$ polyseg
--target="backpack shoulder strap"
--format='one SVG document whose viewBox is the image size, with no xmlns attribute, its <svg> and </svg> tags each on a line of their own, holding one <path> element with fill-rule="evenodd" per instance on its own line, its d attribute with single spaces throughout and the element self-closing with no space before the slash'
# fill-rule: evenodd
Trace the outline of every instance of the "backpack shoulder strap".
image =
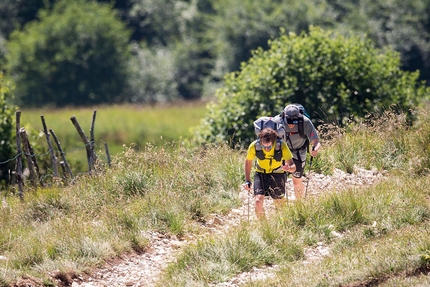
<svg viewBox="0 0 430 287">
<path fill-rule="evenodd" d="M 275 144 L 274 159 L 278 161 L 280 161 L 282 158 L 282 140 L 279 138 L 277 138 Z M 261 140 L 257 140 L 255 144 L 256 156 L 261 160 L 265 159 L 265 155 L 262 149 L 260 141 Z"/>
<path fill-rule="evenodd" d="M 256 154 L 257 158 L 261 160 L 265 159 L 265 156 L 262 150 L 261 144 L 259 139 L 255 142 L 255 146 Z"/>
<path fill-rule="evenodd" d="M 304 118 L 303 114 L 301 114 L 299 115 L 298 128 L 298 132 L 301 137 L 305 139 L 307 138 L 306 133 L 305 135 L 304 124 Z"/>
<path fill-rule="evenodd" d="M 282 158 L 282 140 L 279 138 L 277 138 L 275 143 L 275 147 L 274 158 L 276 161 L 280 161 Z"/>
</svg>

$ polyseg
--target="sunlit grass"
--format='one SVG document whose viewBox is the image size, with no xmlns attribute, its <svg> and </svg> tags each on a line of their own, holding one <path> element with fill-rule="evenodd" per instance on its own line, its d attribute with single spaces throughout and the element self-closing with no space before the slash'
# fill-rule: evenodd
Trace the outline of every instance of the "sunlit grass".
<svg viewBox="0 0 430 287">
<path fill-rule="evenodd" d="M 289 282 L 288 286 L 339 286 L 357 281 L 382 280 L 387 276 L 426 267 L 428 263 L 423 255 L 427 254 L 430 242 L 430 227 L 429 223 L 430 207 L 426 199 L 429 195 L 427 187 L 430 182 L 430 177 L 423 177 L 411 186 L 400 179 L 388 180 L 366 189 L 340 193 L 333 191 L 324 196 L 288 207 L 280 217 L 272 217 L 263 226 L 243 224 L 241 228 L 234 230 L 220 238 L 210 238 L 184 250 L 176 262 L 171 264 L 159 286 L 203 286 L 207 284 L 227 281 L 238 273 L 249 271 L 253 267 L 279 265 L 279 273 L 276 277 L 259 282 L 253 282 L 246 286 L 284 286 L 285 282 Z M 330 248 L 330 253 L 327 257 L 322 256 L 313 264 L 305 264 L 304 248 L 315 248 L 322 244 Z"/>
<path fill-rule="evenodd" d="M 0 210 L 1 218 L 0 254 L 6 257 L 8 261 L 0 261 L 0 268 L 11 270 L 17 276 L 27 273 L 34 274 L 47 274 L 52 267 L 65 271 L 70 267 L 81 272 L 92 266 L 100 264 L 106 259 L 128 252 L 142 252 L 147 247 L 148 241 L 143 232 L 149 230 L 173 234 L 180 237 L 186 234 L 199 232 L 197 222 L 204 222 L 211 213 L 224 214 L 240 204 L 237 197 L 238 183 L 242 176 L 240 168 L 242 161 L 241 155 L 225 146 L 209 149 L 192 151 L 178 144 L 177 146 L 159 147 L 148 145 L 140 152 L 130 148 L 116 157 L 111 168 L 91 176 L 87 175 L 79 176 L 74 185 L 64 188 L 50 188 L 25 193 L 25 201 L 21 202 L 14 197 L 9 197 Z"/>
<path fill-rule="evenodd" d="M 330 173 L 334 167 L 347 171 L 356 166 L 388 170 L 385 179 L 370 187 L 351 187 L 341 190 L 327 190 L 318 197 L 312 197 L 270 216 L 266 223 L 244 221 L 224 234 L 205 235 L 199 241 L 184 247 L 176 259 L 162 275 L 158 286 L 207 286 L 214 283 L 227 281 L 242 272 L 251 271 L 254 267 L 277 266 L 275 277 L 249 282 L 247 286 L 287 286 L 338 286 L 350 284 L 401 284 L 427 282 L 420 274 L 430 267 L 429 191 L 430 179 L 429 171 L 430 129 L 426 123 L 430 117 L 424 110 L 416 126 L 405 128 L 402 117 L 387 114 L 380 119 L 389 122 L 377 125 L 371 123 L 352 125 L 344 129 L 333 127 L 329 130 L 338 136 L 322 138 L 323 149 L 315 161 L 315 170 Z M 0 212 L 0 286 L 6 286 L 22 275 L 31 275 L 51 284 L 48 274 L 53 271 L 84 273 L 92 267 L 101 266 L 107 259 L 130 252 L 144 252 L 149 243 L 145 231 L 155 231 L 176 236 L 202 235 L 201 225 L 213 214 L 225 215 L 240 205 L 239 186 L 243 180 L 244 151 L 231 149 L 223 145 L 201 148 L 174 141 L 161 144 L 146 143 L 140 147 L 126 146 L 113 158 L 112 167 L 101 164 L 93 174 L 80 173 L 69 187 L 53 181 L 50 187 L 33 189 L 26 185 L 23 202 L 14 194 L 3 191 Z M 307 263 L 306 250 L 317 248 L 322 245 L 329 250 L 329 254 Z M 88 109 L 88 124 L 91 118 L 92 111 Z"/>
<path fill-rule="evenodd" d="M 96 116 L 94 130 L 96 144 L 100 147 L 105 143 L 109 143 L 114 154 L 122 150 L 122 146 L 134 143 L 140 146 L 144 146 L 148 142 L 158 144 L 164 144 L 164 142 L 179 141 L 182 139 L 188 139 L 192 136 L 190 128 L 199 125 L 200 120 L 206 111 L 204 102 L 186 103 L 178 105 L 160 105 L 156 106 L 136 105 L 99 106 L 84 108 L 46 109 L 26 110 L 22 110 L 21 121 L 21 126 L 28 126 L 37 131 L 42 131 L 41 115 L 44 116 L 48 129 L 52 129 L 56 134 L 63 146 L 69 150 L 81 145 L 82 142 L 77 132 L 70 119 L 74 115 L 89 139 L 90 136 L 90 129 L 93 118 L 94 111 L 96 111 Z"/>
<path fill-rule="evenodd" d="M 370 169 L 374 168 L 380 171 L 389 170 L 392 172 L 408 172 L 412 174 L 425 174 L 429 172 L 430 160 L 430 125 L 426 124 L 430 119 L 430 109 L 423 109 L 418 112 L 418 119 L 413 127 L 409 127 L 405 114 L 397 114 L 390 109 L 377 116 L 374 115 L 368 119 L 358 123 L 353 123 L 341 128 L 334 125 L 328 124 L 320 126 L 320 134 L 323 145 L 323 149 L 319 156 L 314 159 L 313 166 L 314 170 L 326 173 L 331 173 L 335 167 L 352 174 L 355 166 L 358 166 Z"/>
</svg>

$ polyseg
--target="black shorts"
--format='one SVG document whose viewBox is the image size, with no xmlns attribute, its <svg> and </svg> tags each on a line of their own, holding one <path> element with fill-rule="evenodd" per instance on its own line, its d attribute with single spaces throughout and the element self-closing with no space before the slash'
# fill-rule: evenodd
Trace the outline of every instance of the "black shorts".
<svg viewBox="0 0 430 287">
<path fill-rule="evenodd" d="M 293 173 L 292 172 L 292 176 L 296 178 L 300 178 L 303 176 L 306 163 L 306 158 L 307 152 L 306 154 L 306 149 L 303 149 L 299 150 L 293 150 L 292 152 L 293 156 L 293 160 L 296 167 L 296 171 Z"/>
<path fill-rule="evenodd" d="M 273 173 L 269 174 L 259 173 L 255 173 L 254 180 L 254 195 L 261 195 L 270 196 L 274 199 L 278 199 L 283 198 L 285 195 L 286 173 Z"/>
<path fill-rule="evenodd" d="M 305 165 L 306 161 L 298 160 L 293 158 L 294 163 L 296 167 L 296 171 L 291 175 L 296 178 L 301 178 L 303 176 L 304 172 Z"/>
</svg>

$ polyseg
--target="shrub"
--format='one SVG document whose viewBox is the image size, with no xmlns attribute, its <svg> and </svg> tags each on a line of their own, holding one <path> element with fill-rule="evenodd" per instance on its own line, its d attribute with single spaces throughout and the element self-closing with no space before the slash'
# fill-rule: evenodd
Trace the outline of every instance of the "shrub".
<svg viewBox="0 0 430 287">
<path fill-rule="evenodd" d="M 216 96 L 219 102 L 208 105 L 209 112 L 196 131 L 196 141 L 201 142 L 211 142 L 228 141 L 233 145 L 237 143 L 247 144 L 255 138 L 252 122 L 260 116 L 274 115 L 280 112 L 288 103 L 298 102 L 304 105 L 316 124 L 316 119 L 329 119 L 341 124 L 346 119 L 352 117 L 361 117 L 394 104 L 402 111 L 407 111 L 425 97 L 427 89 L 424 84 L 418 82 L 419 72 L 412 73 L 400 70 L 400 59 L 397 53 L 389 49 L 381 50 L 375 49 L 370 41 L 356 36 L 345 37 L 330 31 L 325 31 L 317 27 L 311 27 L 309 33 L 283 35 L 277 39 L 269 42 L 270 46 L 268 50 L 258 49 L 253 52 L 253 56 L 248 62 L 243 64 L 240 71 L 227 74 L 225 78 L 225 86 L 217 90 Z"/>
<path fill-rule="evenodd" d="M 129 39 L 129 33 L 124 24 L 117 17 L 109 6 L 90 1 L 61 1 L 54 6 L 53 11 L 43 10 L 40 14 L 40 21 L 31 22 L 25 26 L 23 31 L 14 31 L 11 35 L 8 45 L 8 69 L 16 82 L 17 88 L 15 94 L 20 106 L 38 107 L 42 104 L 58 106 L 73 105 L 84 105 L 123 101 L 128 87 L 127 79 L 129 74 L 128 62 L 130 58 Z"/>
<path fill-rule="evenodd" d="M 2 71 L 0 73 L 0 107 L 1 111 L 0 118 L 0 156 L 1 160 L 0 165 L 0 181 L 7 179 L 7 174 L 9 169 L 13 168 L 13 161 L 8 161 L 14 157 L 13 139 L 14 126 L 13 117 L 16 110 L 15 106 L 10 106 L 9 103 L 12 97 L 11 89 L 9 83 L 4 80 Z"/>
</svg>

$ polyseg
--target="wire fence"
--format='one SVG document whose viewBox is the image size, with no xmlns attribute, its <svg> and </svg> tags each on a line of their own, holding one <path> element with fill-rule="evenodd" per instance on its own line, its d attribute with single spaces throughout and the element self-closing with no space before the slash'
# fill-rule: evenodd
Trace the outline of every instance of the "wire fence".
<svg viewBox="0 0 430 287">
<path fill-rule="evenodd" d="M 17 184 L 19 196 L 23 199 L 24 193 L 24 183 L 30 181 L 31 185 L 35 187 L 42 186 L 57 179 L 62 181 L 66 186 L 74 181 L 75 177 L 70 167 L 66 157 L 66 152 L 64 152 L 57 137 L 52 129 L 48 130 L 43 116 L 41 116 L 43 127 L 43 131 L 47 140 L 48 148 L 47 152 L 40 154 L 35 154 L 32 146 L 28 139 L 25 129 L 20 127 L 20 121 L 21 111 L 16 111 L 16 134 L 17 154 L 12 158 L 0 161 L 0 166 L 10 164 L 10 162 L 15 162 L 15 168 L 9 172 L 10 185 L 14 188 Z M 88 139 L 79 124 L 75 116 L 70 118 L 84 144 L 67 152 L 67 154 L 80 150 L 85 149 L 87 157 L 88 170 L 85 174 L 91 174 L 96 168 L 96 166 L 101 166 L 101 160 L 95 152 L 94 127 L 96 116 L 96 111 L 94 111 L 90 132 L 90 139 Z M 44 174 L 42 174 L 39 165 L 38 160 L 49 155 L 52 162 L 50 169 L 45 163 L 44 168 Z M 107 143 L 104 146 L 106 155 L 105 160 L 110 167 L 111 160 Z M 58 148 L 54 148 L 50 137 L 52 136 Z M 60 166 L 62 172 L 57 171 Z M 82 172 L 77 175 L 85 173 Z M 49 173 L 50 170 L 53 172 Z"/>
</svg>

